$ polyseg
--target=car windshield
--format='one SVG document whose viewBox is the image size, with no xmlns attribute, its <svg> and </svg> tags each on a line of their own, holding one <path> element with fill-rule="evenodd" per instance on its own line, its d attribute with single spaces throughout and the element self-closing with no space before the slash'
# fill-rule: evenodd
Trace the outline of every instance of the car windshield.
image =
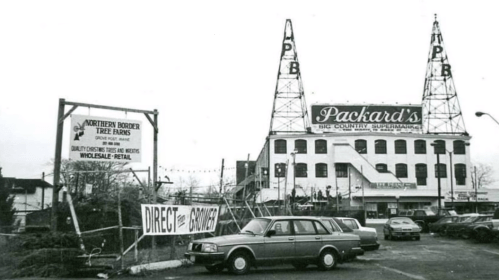
<svg viewBox="0 0 499 280">
<path fill-rule="evenodd" d="M 261 234 L 263 234 L 264 231 L 267 227 L 270 222 L 270 220 L 268 219 L 252 219 L 247 225 L 241 229 L 241 233 Z"/>
<path fill-rule="evenodd" d="M 410 219 L 393 219 L 391 223 L 396 225 L 397 224 L 409 224 L 411 225 L 415 223 Z"/>
<path fill-rule="evenodd" d="M 448 221 L 452 219 L 450 218 L 443 218 L 439 220 L 434 224 L 438 224 L 445 223 L 450 222 Z"/>
<path fill-rule="evenodd" d="M 461 222 L 465 223 L 469 223 L 473 222 L 477 219 L 479 218 L 476 216 L 471 216 L 469 217 L 468 217 Z"/>
<path fill-rule="evenodd" d="M 344 232 L 352 232 L 354 231 L 350 228 L 339 219 L 334 218 L 334 220 L 342 230 Z"/>
</svg>

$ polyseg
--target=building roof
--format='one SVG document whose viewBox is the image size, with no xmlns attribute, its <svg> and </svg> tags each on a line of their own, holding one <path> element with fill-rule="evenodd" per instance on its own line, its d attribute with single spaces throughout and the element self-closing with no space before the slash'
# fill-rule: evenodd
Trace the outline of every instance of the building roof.
<svg viewBox="0 0 499 280">
<path fill-rule="evenodd" d="M 0 178 L 1 183 L 0 184 L 8 184 L 11 188 L 12 186 L 12 191 L 10 191 L 14 194 L 22 194 L 26 193 L 31 194 L 35 193 L 37 187 L 52 188 L 53 186 L 47 182 L 41 179 L 21 179 L 10 177 L 2 177 L 4 178 Z"/>
</svg>

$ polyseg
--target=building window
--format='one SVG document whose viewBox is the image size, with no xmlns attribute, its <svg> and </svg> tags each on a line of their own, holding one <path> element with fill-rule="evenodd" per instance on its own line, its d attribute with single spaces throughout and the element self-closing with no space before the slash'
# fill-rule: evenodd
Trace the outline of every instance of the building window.
<svg viewBox="0 0 499 280">
<path fill-rule="evenodd" d="M 407 148 L 406 141 L 404 140 L 396 140 L 395 143 L 395 154 L 407 154 Z"/>
<path fill-rule="evenodd" d="M 434 154 L 445 154 L 446 152 L 446 148 L 445 141 L 441 140 L 438 140 L 434 141 Z"/>
<path fill-rule="evenodd" d="M 464 164 L 455 164 L 455 173 L 456 185 L 466 185 L 466 165 Z"/>
<path fill-rule="evenodd" d="M 446 165 L 441 163 L 440 166 L 440 170 L 438 164 L 435 164 L 435 178 L 447 178 Z M 440 177 L 439 175 L 438 173 L 440 173 Z"/>
<path fill-rule="evenodd" d="M 416 164 L 416 173 L 417 185 L 423 185 L 423 186 L 427 185 L 427 165 L 425 164 Z"/>
<path fill-rule="evenodd" d="M 462 155 L 466 154 L 465 143 L 466 142 L 459 140 L 457 140 L 453 142 L 453 150 L 455 155 Z"/>
<path fill-rule="evenodd" d="M 286 140 L 282 139 L 278 139 L 280 140 L 275 140 L 274 145 L 275 150 L 275 154 L 286 154 L 287 152 L 287 145 Z"/>
<path fill-rule="evenodd" d="M 327 164 L 323 163 L 319 163 L 315 165 L 315 169 L 316 177 L 319 178 L 326 178 L 328 177 L 327 168 Z"/>
<path fill-rule="evenodd" d="M 426 154 L 426 141 L 424 140 L 416 140 L 414 143 L 414 148 L 415 154 Z"/>
<path fill-rule="evenodd" d="M 348 176 L 348 165 L 345 163 L 336 163 L 335 165 L 336 173 L 336 177 L 339 178 L 347 178 Z"/>
<path fill-rule="evenodd" d="M 286 171 L 286 164 L 284 163 L 276 163 L 274 173 L 276 178 L 280 178 L 285 177 Z"/>
<path fill-rule="evenodd" d="M 297 163 L 295 169 L 295 177 L 300 178 L 306 178 L 307 176 L 307 164 L 305 163 Z"/>
<path fill-rule="evenodd" d="M 388 172 L 387 165 L 385 164 L 376 164 L 376 170 L 381 173 L 386 173 Z"/>
<path fill-rule="evenodd" d="M 367 141 L 362 139 L 358 139 L 360 140 L 355 140 L 355 149 L 358 153 L 363 154 L 367 154 Z"/>
<path fill-rule="evenodd" d="M 315 143 L 315 153 L 318 154 L 326 154 L 327 152 L 327 141 L 325 140 L 316 140 Z"/>
<path fill-rule="evenodd" d="M 305 140 L 295 140 L 295 149 L 296 149 L 298 154 L 306 154 L 307 152 L 307 141 Z"/>
<path fill-rule="evenodd" d="M 385 140 L 376 140 L 375 143 L 375 154 L 385 154 L 387 153 L 387 149 L 386 142 Z"/>
<path fill-rule="evenodd" d="M 402 164 L 396 164 L 396 177 L 399 178 L 406 178 L 408 177 L 407 166 L 408 165 L 404 164 L 400 163 Z"/>
</svg>

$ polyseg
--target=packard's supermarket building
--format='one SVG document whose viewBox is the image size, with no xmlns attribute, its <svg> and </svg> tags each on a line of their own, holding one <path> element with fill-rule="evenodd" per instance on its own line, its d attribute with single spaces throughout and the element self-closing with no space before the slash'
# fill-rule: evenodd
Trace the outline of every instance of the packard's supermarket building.
<svg viewBox="0 0 499 280">
<path fill-rule="evenodd" d="M 342 199 L 341 207 L 361 207 L 364 203 L 368 218 L 383 218 L 400 209 L 412 209 L 439 205 L 439 198 L 442 207 L 453 207 L 460 212 L 473 212 L 477 204 L 480 212 L 494 209 L 499 202 L 499 195 L 492 190 L 480 189 L 476 192 L 472 183 L 472 166 L 470 157 L 471 139 L 465 128 L 439 26 L 436 18 L 433 25 L 423 97 L 421 105 L 333 104 L 314 104 L 310 108 L 306 106 L 291 22 L 287 20 L 284 36 L 270 129 L 269 134 L 249 176 L 239 180 L 235 193 L 241 196 L 243 187 L 252 184 L 263 187 L 256 197 L 256 201 L 272 204 L 284 199 L 284 193 L 290 195 L 295 185 L 296 196 L 309 198 L 307 204 L 319 205 L 321 201 L 317 195 L 319 190 L 324 196 L 328 191 L 334 204 L 337 193 Z M 440 197 L 437 192 L 440 180 Z"/>
</svg>

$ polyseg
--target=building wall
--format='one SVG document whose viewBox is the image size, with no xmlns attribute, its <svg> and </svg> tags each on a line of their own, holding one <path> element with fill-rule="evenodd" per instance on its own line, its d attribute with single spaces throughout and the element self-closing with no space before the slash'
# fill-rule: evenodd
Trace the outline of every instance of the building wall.
<svg viewBox="0 0 499 280">
<path fill-rule="evenodd" d="M 295 140 L 302 139 L 307 141 L 307 154 L 296 154 L 295 163 L 307 163 L 308 173 L 306 178 L 295 178 L 297 186 L 304 188 L 305 192 L 309 194 L 314 190 L 320 190 L 324 193 L 327 186 L 332 186 L 331 196 L 335 196 L 335 186 L 338 186 L 338 192 L 342 194 L 349 194 L 360 190 L 359 186 L 364 185 L 366 192 L 370 189 L 369 183 L 356 167 L 354 157 L 349 162 L 348 158 L 343 157 L 341 163 L 347 163 L 349 167 L 349 176 L 345 178 L 336 178 L 334 164 L 341 155 L 334 155 L 334 146 L 339 144 L 350 145 L 353 149 L 355 145 L 355 140 L 362 139 L 367 141 L 367 154 L 357 154 L 362 157 L 373 167 L 379 163 L 387 164 L 388 170 L 395 174 L 395 165 L 399 163 L 407 164 L 407 178 L 394 178 L 403 183 L 416 183 L 416 177 L 415 164 L 422 163 L 427 165 L 427 185 L 417 185 L 417 190 L 437 190 L 438 180 L 435 175 L 435 166 L 438 158 L 430 144 L 436 140 L 441 140 L 445 141 L 447 151 L 453 152 L 453 141 L 460 140 L 466 143 L 470 140 L 470 136 L 448 135 L 410 134 L 378 133 L 333 133 L 329 134 L 305 134 L 283 135 L 271 135 L 269 143 L 269 186 L 276 189 L 278 185 L 274 167 L 276 163 L 288 163 L 287 178 L 280 178 L 280 188 L 286 182 L 288 191 L 293 187 L 293 157 L 291 153 L 295 147 Z M 471 178 L 470 146 L 465 146 L 466 151 L 464 155 L 452 155 L 452 165 L 461 163 L 466 165 L 466 176 L 465 185 L 456 186 L 455 173 L 453 169 L 453 188 L 472 189 Z M 442 196 L 451 191 L 450 160 L 449 153 L 439 155 L 441 164 L 446 164 L 447 178 L 440 178 Z M 316 178 L 315 173 L 315 166 L 318 162 L 327 164 L 327 178 Z M 315 154 L 315 142 L 319 139 L 327 140 L 327 154 Z M 414 154 L 414 140 L 426 140 L 426 154 Z M 275 142 L 278 138 L 286 140 L 286 154 L 275 154 Z M 387 144 L 387 154 L 375 154 L 375 144 L 376 140 L 385 140 Z M 395 141 L 400 139 L 406 141 L 407 154 L 395 154 Z M 403 196 L 403 190 L 399 191 Z"/>
</svg>

